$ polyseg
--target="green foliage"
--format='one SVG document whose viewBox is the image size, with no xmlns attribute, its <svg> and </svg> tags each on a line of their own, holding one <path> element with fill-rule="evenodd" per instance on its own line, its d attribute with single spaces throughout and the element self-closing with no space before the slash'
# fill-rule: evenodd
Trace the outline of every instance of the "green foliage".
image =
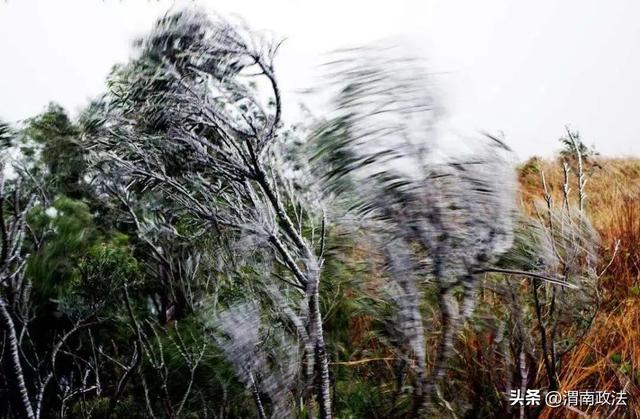
<svg viewBox="0 0 640 419">
<path fill-rule="evenodd" d="M 563 136 L 559 140 L 563 147 L 560 153 L 561 157 L 574 159 L 578 152 L 582 158 L 587 161 L 598 155 L 594 147 L 589 147 L 582 141 L 580 133 L 577 131 L 572 131 L 567 127 L 567 135 Z"/>
<path fill-rule="evenodd" d="M 68 289 L 77 265 L 87 251 L 98 239 L 98 233 L 95 228 L 92 216 L 87 205 L 83 202 L 63 197 L 58 197 L 51 206 L 46 208 L 41 205 L 34 207 L 28 215 L 28 223 L 35 236 L 39 237 L 32 255 L 28 260 L 26 275 L 33 281 L 34 289 L 42 296 L 46 298 L 57 298 Z"/>
<path fill-rule="evenodd" d="M 8 148 L 12 146 L 13 132 L 10 126 L 4 122 L 0 121 L 0 151 L 3 151 Z"/>
<path fill-rule="evenodd" d="M 126 238 L 120 236 L 109 242 L 96 244 L 88 248 L 87 252 L 79 260 L 73 272 L 73 277 L 69 285 L 64 301 L 67 312 L 82 310 L 97 313 L 112 306 L 120 307 L 122 300 L 122 291 L 124 286 L 134 287 L 138 285 L 141 274 L 139 263 L 133 256 L 129 247 L 123 242 Z"/>
<path fill-rule="evenodd" d="M 40 151 L 40 158 L 45 170 L 47 180 L 56 193 L 77 199 L 83 197 L 85 193 L 85 189 L 83 177 L 86 170 L 84 151 L 80 139 L 79 131 L 75 124 L 71 121 L 63 108 L 59 105 L 51 103 L 45 112 L 33 118 L 27 120 L 25 127 L 21 132 L 24 138 L 22 142 L 22 152 L 28 155 L 33 155 L 35 148 L 29 144 L 34 144 Z"/>
<path fill-rule="evenodd" d="M 463 306 L 472 273 L 483 292 L 501 294 L 485 300 L 463 328 L 454 330 L 456 355 L 446 361 L 439 403 L 457 399 L 454 413 L 500 418 L 506 382 L 510 387 L 520 372 L 511 356 L 537 344 L 538 334 L 532 290 L 519 272 L 514 287 L 507 284 L 508 273 L 482 276 L 491 269 L 464 272 L 466 260 L 474 267 L 548 273 L 557 258 L 568 258 L 558 234 L 544 232 L 545 224 L 521 221 L 496 230 L 502 215 L 512 220 L 511 196 L 491 202 L 506 178 L 496 177 L 499 188 L 479 181 L 462 165 L 442 175 L 424 167 L 401 167 L 402 146 L 414 124 L 401 122 L 397 135 L 362 118 L 356 105 L 315 133 L 307 144 L 305 126 L 286 128 L 275 122 L 268 136 L 245 130 L 247 120 L 268 126 L 277 116 L 258 110 L 257 85 L 233 79 L 261 57 L 233 52 L 241 40 L 229 25 L 207 45 L 211 28 L 177 15 L 164 17 L 143 45 L 142 54 L 128 65 L 115 68 L 109 81 L 111 102 L 95 102 L 74 122 L 59 104 L 28 120 L 19 134 L 0 122 L 0 151 L 18 146 L 32 176 L 24 176 L 29 191 L 17 201 L 35 200 L 27 216 L 24 241 L 17 243 L 27 255 L 25 277 L 14 280 L 28 285 L 12 300 L 16 321 L 23 329 L 20 351 L 30 390 L 44 388 L 43 416 L 98 417 L 257 417 L 256 395 L 263 398 L 267 413 L 276 412 L 278 400 L 303 418 L 316 416 L 318 399 L 313 394 L 320 368 L 299 372 L 321 357 L 319 328 L 329 353 L 333 408 L 339 418 L 409 417 L 422 378 L 437 369 L 439 329 L 445 330 L 439 291 L 451 291 L 447 304 Z M 359 209 L 362 237 L 330 223 L 316 206 L 321 176 L 344 208 Z M 564 349 L 573 330 L 589 327 L 577 301 L 545 285 L 540 299 L 555 307 L 557 301 L 573 311 L 559 319 L 560 335 L 552 348 Z M 104 136 L 110 130 L 116 142 L 108 151 L 131 164 L 104 168 L 96 163 L 82 135 Z M 388 80 L 391 70 L 344 87 L 344 106 L 355 96 L 367 101 L 380 93 L 395 105 L 397 92 L 385 85 L 371 91 L 372 80 Z M 568 132 L 563 157 L 589 159 L 594 155 L 574 132 Z M 489 265 L 489 250 L 470 256 L 497 235 L 515 236 Z M 400 119 L 416 109 L 428 110 L 431 124 L 432 101 L 421 92 L 418 105 L 390 109 Z M 412 340 L 399 322 L 402 299 L 412 318 L 404 323 L 425 338 Z M 458 223 L 443 231 L 433 220 L 441 216 L 430 209 L 438 207 Z M 436 189 L 457 173 L 471 182 L 463 188 Z M 626 376 L 633 371 L 621 353 L 608 357 Z M 539 160 L 531 158 L 521 169 L 522 176 L 539 175 Z M 309 275 L 294 283 L 297 271 L 316 272 L 321 269 L 319 288 Z M 363 135 L 380 142 L 381 148 L 357 149 Z M 12 407 L 3 400 L 6 385 L 0 378 L 0 417 Z M 317 174 L 306 163 L 307 147 L 312 147 Z M 535 351 L 531 348 L 528 367 L 535 381 Z M 318 289 L 322 318 L 312 319 Z M 264 137 L 282 142 L 253 150 Z M 219 314 L 238 309 L 222 328 Z M 106 176 L 98 186 L 86 180 L 97 173 Z M 373 186 L 379 189 L 374 200 L 361 192 Z M 375 234 L 376 221 L 394 234 Z M 123 111 L 108 122 L 110 106 Z M 423 152 L 412 148 L 405 157 L 417 157 Z M 507 203 L 494 217 L 489 209 Z M 486 226 L 474 232 L 478 216 Z M 235 132 L 232 145 L 223 130 Z M 438 246 L 417 242 L 423 236 Z M 406 274 L 413 287 L 400 284 Z M 258 171 L 261 161 L 274 163 Z M 271 186 L 277 198 L 265 196 Z M 271 202 L 286 197 L 276 209 Z M 188 102 L 193 95 L 204 102 Z M 629 293 L 639 295 L 638 285 Z"/>
<path fill-rule="evenodd" d="M 363 242 L 336 231 L 331 231 L 326 239 L 330 245 L 327 250 L 321 289 L 322 302 L 329 345 L 332 354 L 331 359 L 336 362 L 333 371 L 336 389 L 334 403 L 338 417 L 350 418 L 369 417 L 384 417 L 393 410 L 394 404 L 402 404 L 402 398 L 394 399 L 395 389 L 394 369 L 396 362 L 388 362 L 393 353 L 390 343 L 388 323 L 390 321 L 393 309 L 382 297 L 383 289 L 377 288 L 375 279 L 381 275 L 379 263 L 366 254 L 367 247 Z"/>
</svg>

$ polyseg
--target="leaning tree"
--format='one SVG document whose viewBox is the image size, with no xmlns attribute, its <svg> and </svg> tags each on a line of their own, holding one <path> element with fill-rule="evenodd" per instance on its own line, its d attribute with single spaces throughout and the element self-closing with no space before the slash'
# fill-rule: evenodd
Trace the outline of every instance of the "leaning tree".
<svg viewBox="0 0 640 419">
<path fill-rule="evenodd" d="M 93 144 L 94 162 L 104 181 L 122 194 L 139 195 L 153 190 L 172 202 L 176 216 L 198 220 L 204 228 L 217 233 L 247 257 L 269 262 L 262 273 L 278 283 L 278 287 L 268 286 L 265 291 L 278 306 L 299 344 L 304 371 L 303 388 L 316 382 L 316 392 L 302 391 L 302 395 L 314 394 L 322 417 L 331 417 L 329 365 L 324 338 L 319 295 L 324 234 L 324 223 L 320 206 L 312 205 L 292 186 L 280 151 L 283 128 L 281 94 L 274 68 L 273 60 L 279 45 L 224 20 L 186 11 L 161 18 L 151 33 L 139 43 L 140 54 L 135 60 L 115 70 L 109 82 L 110 88 L 102 103 L 86 121 L 86 134 Z M 239 377 L 253 391 L 259 416 L 267 415 L 261 397 L 269 395 L 274 415 L 281 398 L 292 398 L 268 389 L 273 381 L 260 371 L 246 370 L 259 367 L 256 362 L 239 365 Z M 253 330 L 244 330 L 245 341 L 257 344 Z M 231 315 L 219 314 L 221 325 Z M 254 307 L 244 315 L 254 319 Z M 249 320 L 246 327 L 259 327 Z M 229 350 L 230 359 L 239 353 Z M 283 388 L 284 394 L 294 390 Z"/>
<path fill-rule="evenodd" d="M 139 57 L 112 72 L 108 93 L 86 121 L 85 133 L 93 147 L 93 162 L 105 186 L 132 202 L 147 193 L 161 194 L 176 218 L 187 218 L 223 238 L 229 249 L 237 254 L 229 268 L 240 278 L 246 270 L 232 268 L 237 265 L 252 266 L 255 280 L 264 284 L 260 292 L 275 310 L 263 313 L 265 303 L 247 302 L 213 313 L 220 332 L 214 338 L 254 398 L 259 417 L 283 415 L 289 400 L 317 400 L 321 417 L 331 417 L 329 364 L 325 343 L 319 289 L 323 263 L 325 220 L 323 207 L 306 193 L 313 185 L 303 164 L 290 164 L 284 142 L 286 130 L 282 120 L 282 99 L 273 63 L 279 44 L 221 19 L 186 10 L 160 19 L 151 33 L 139 43 Z M 456 332 L 474 309 L 475 295 L 484 273 L 495 271 L 527 276 L 567 285 L 540 272 L 495 266 L 501 256 L 512 248 L 516 218 L 516 183 L 508 147 L 499 139 L 487 136 L 473 153 L 461 153 L 449 159 L 436 158 L 437 108 L 429 87 L 429 79 L 414 60 L 396 59 L 392 50 L 352 50 L 337 58 L 327 67 L 331 82 L 325 88 L 334 91 L 335 112 L 322 122 L 309 143 L 315 146 L 315 176 L 326 188 L 322 201 L 347 212 L 332 211 L 333 220 L 364 225 L 386 259 L 390 297 L 397 307 L 398 348 L 407 367 L 413 364 L 417 379 L 414 388 L 414 415 L 424 414 L 451 357 Z M 425 322 L 421 310 L 425 296 L 424 283 L 435 287 L 443 329 L 431 375 L 427 363 Z M 289 329 L 290 337 L 278 332 L 260 336 L 261 321 L 275 317 Z M 297 366 L 277 364 L 288 350 Z"/>
<path fill-rule="evenodd" d="M 512 244 L 519 235 L 516 201 L 517 185 L 511 150 L 501 139 L 489 135 L 465 137 L 448 131 L 441 121 L 441 112 L 429 76 L 417 58 L 411 58 L 394 46 L 339 51 L 327 66 L 327 83 L 322 87 L 332 92 L 332 113 L 317 129 L 311 143 L 316 163 L 314 167 L 324 187 L 325 202 L 340 211 L 339 219 L 351 226 L 360 225 L 385 259 L 390 301 L 396 306 L 395 327 L 397 347 L 402 364 L 398 371 L 402 377 L 407 366 L 412 365 L 415 373 L 413 416 L 425 415 L 452 356 L 456 335 L 474 310 L 477 292 L 486 273 L 499 272 L 543 280 L 555 286 L 571 286 L 565 277 L 551 274 L 541 266 L 525 267 L 500 261 L 513 259 L 522 252 Z M 442 331 L 431 368 L 427 365 L 428 353 L 426 321 L 423 308 L 429 292 L 434 292 L 440 312 Z M 456 142 L 444 153 L 442 142 L 448 139 Z M 536 259 L 543 250 L 535 248 L 526 256 Z"/>
</svg>

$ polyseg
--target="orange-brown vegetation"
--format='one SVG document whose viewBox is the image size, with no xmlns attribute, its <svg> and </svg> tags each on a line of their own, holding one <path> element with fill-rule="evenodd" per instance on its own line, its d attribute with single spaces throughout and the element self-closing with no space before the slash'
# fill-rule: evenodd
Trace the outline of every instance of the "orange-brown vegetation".
<svg viewBox="0 0 640 419">
<path fill-rule="evenodd" d="M 589 167 L 589 177 L 586 188 L 587 194 L 585 207 L 590 220 L 600 236 L 600 271 L 605 271 L 598 284 L 601 302 L 599 311 L 590 330 L 578 344 L 563 358 L 559 374 L 560 390 L 581 390 L 626 391 L 629 395 L 627 412 L 640 418 L 640 160 L 631 158 L 617 159 L 600 159 L 594 160 Z M 555 186 L 552 193 L 555 199 L 561 200 L 563 172 L 557 161 L 534 160 L 522 167 L 521 176 L 522 197 L 524 206 L 533 198 L 542 197 L 540 171 L 544 172 L 549 185 Z M 543 412 L 543 417 L 579 417 L 585 414 L 595 417 L 623 417 L 621 406 L 616 413 L 609 409 L 597 411 L 588 408 L 581 412 L 564 409 L 548 409 Z"/>
</svg>

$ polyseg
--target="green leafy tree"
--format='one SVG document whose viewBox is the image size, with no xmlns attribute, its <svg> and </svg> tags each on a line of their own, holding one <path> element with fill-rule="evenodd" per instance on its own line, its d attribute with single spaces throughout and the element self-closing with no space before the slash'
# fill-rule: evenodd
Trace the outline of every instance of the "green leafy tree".
<svg viewBox="0 0 640 419">
<path fill-rule="evenodd" d="M 85 160 L 85 151 L 82 145 L 79 129 L 70 119 L 65 110 L 59 105 L 53 103 L 48 106 L 46 111 L 35 117 L 27 120 L 21 132 L 23 138 L 22 152 L 32 156 L 36 152 L 40 154 L 39 160 L 43 166 L 41 170 L 36 169 L 36 174 L 42 172 L 44 182 L 48 184 L 47 188 L 54 195 L 64 195 L 75 200 L 87 196 L 87 188 L 84 178 L 87 167 Z"/>
</svg>

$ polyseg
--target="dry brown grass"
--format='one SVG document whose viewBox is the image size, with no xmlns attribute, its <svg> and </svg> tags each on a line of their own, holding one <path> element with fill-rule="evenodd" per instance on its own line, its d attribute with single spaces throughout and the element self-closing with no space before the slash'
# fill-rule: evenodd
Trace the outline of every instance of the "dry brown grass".
<svg viewBox="0 0 640 419">
<path fill-rule="evenodd" d="M 640 187 L 640 159 L 598 159 L 587 184 L 586 210 L 601 239 L 600 252 L 600 270 L 607 269 L 600 282 L 602 305 L 591 329 L 580 343 L 564 357 L 560 373 L 560 390 L 594 390 L 619 391 L 623 389 L 629 393 L 628 409 L 624 413 L 621 406 L 616 412 L 611 412 L 611 407 L 605 410 L 583 412 L 594 417 L 640 417 Z M 525 165 L 521 178 L 523 205 L 528 206 L 531 201 L 542 196 L 539 170 L 544 171 L 548 183 L 553 186 L 552 194 L 556 200 L 561 200 L 562 170 L 557 161 L 537 161 L 533 164 Z M 545 409 L 542 417 L 581 417 L 580 413 L 563 409 Z M 614 255 L 615 244 L 618 240 L 620 245 Z"/>
<path fill-rule="evenodd" d="M 627 410 L 621 407 L 614 411 L 610 407 L 599 410 L 586 410 L 582 413 L 561 408 L 543 410 L 540 417 L 549 418 L 580 417 L 585 414 L 591 417 L 640 417 L 640 159 L 599 159 L 590 168 L 585 209 L 600 238 L 598 273 L 605 271 L 598 284 L 601 302 L 599 310 L 591 328 L 569 353 L 564 355 L 560 365 L 559 382 L 561 391 L 576 390 L 626 391 L 629 397 Z M 461 335 L 456 349 L 459 363 L 455 364 L 449 374 L 450 388 L 447 397 L 458 401 L 466 399 L 468 410 L 481 414 L 480 409 L 500 402 L 512 365 L 505 365 L 505 353 L 509 351 L 508 341 L 498 341 L 496 331 L 489 320 L 485 326 L 467 327 Z M 393 375 L 394 354 L 386 350 L 369 334 L 375 327 L 373 319 L 369 314 L 361 313 L 348 318 L 348 340 L 355 349 L 352 356 L 335 363 L 356 370 L 360 376 L 379 376 L 380 382 L 387 382 Z M 532 203 L 543 198 L 540 172 L 544 171 L 546 180 L 556 204 L 561 205 L 563 177 L 562 165 L 558 161 L 538 160 L 523 166 L 520 177 L 522 206 L 532 214 Z M 373 249 L 361 242 L 346 259 L 358 261 L 377 261 L 371 269 L 365 293 L 375 298 L 382 285 L 382 278 L 372 273 L 378 271 L 380 262 Z M 540 388 L 547 386 L 547 379 L 541 363 L 529 358 L 529 387 Z M 491 292 L 481 294 L 482 303 L 477 305 L 490 311 L 504 309 L 502 298 Z M 509 413 L 505 410 L 493 407 L 486 410 L 495 417 L 504 414 L 519 415 L 514 409 Z M 427 347 L 435 348 L 439 339 L 436 332 L 427 335 Z M 429 316 L 430 330 L 439 330 L 438 315 Z M 488 320 L 493 316 L 504 317 L 504 313 L 485 313 Z M 572 177 L 572 199 L 576 194 L 575 178 Z M 347 290 L 344 296 L 349 299 L 358 297 Z M 523 281 L 523 295 L 527 293 L 527 281 Z M 484 318 L 481 311 L 477 317 Z M 613 258 L 617 241 L 618 247 Z"/>
<path fill-rule="evenodd" d="M 636 298 L 628 298 L 611 311 L 601 313 L 590 332 L 581 343 L 565 357 L 560 379 L 561 391 L 576 390 L 586 390 L 627 391 L 629 399 L 628 414 L 633 414 L 633 417 L 640 417 L 640 391 L 638 384 L 640 361 L 640 301 Z M 559 409 L 547 409 L 541 417 L 580 417 L 577 413 Z M 586 414 L 596 417 L 611 415 L 611 406 L 599 411 L 585 410 Z M 620 415 L 623 409 L 619 407 Z M 610 417 L 625 417 L 615 415 Z"/>
</svg>

